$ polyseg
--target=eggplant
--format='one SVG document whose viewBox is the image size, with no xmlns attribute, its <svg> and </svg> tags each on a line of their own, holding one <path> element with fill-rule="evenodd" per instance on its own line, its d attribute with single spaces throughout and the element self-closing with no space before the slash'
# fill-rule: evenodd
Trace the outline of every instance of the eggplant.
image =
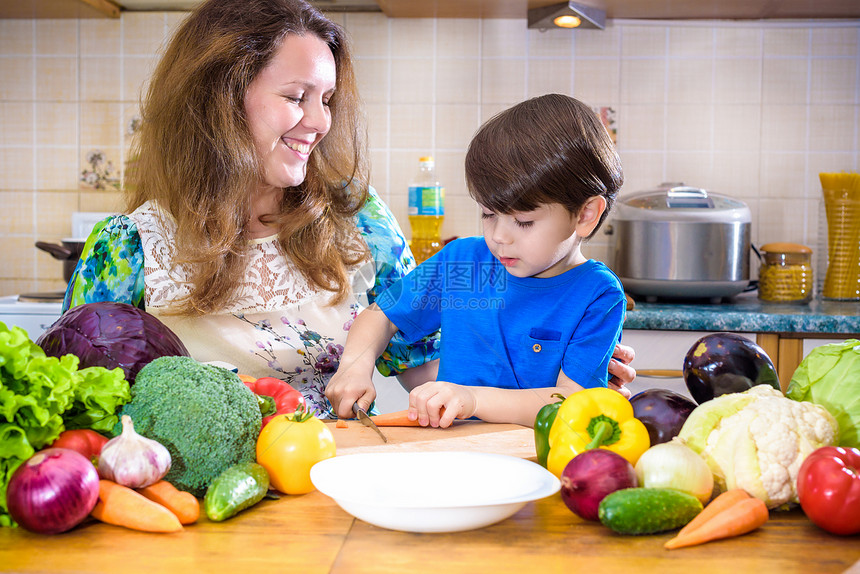
<svg viewBox="0 0 860 574">
<path fill-rule="evenodd" d="M 715 333 L 704 336 L 694 343 L 685 356 L 683 367 L 683 375 L 687 388 L 698 405 L 724 394 L 743 392 L 759 384 L 767 384 L 780 391 L 779 379 L 773 362 L 761 347 L 747 338 L 731 333 Z"/>
<path fill-rule="evenodd" d="M 667 389 L 647 389 L 629 399 L 634 411 L 634 416 L 644 424 L 649 434 L 651 446 L 669 441 L 678 435 L 684 423 L 691 412 L 697 406 L 695 402 L 680 394 Z"/>
</svg>

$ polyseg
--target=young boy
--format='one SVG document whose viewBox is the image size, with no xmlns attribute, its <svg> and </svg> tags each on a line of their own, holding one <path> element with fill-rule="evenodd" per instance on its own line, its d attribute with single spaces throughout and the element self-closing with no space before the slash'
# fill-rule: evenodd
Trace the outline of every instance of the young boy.
<svg viewBox="0 0 860 574">
<path fill-rule="evenodd" d="M 626 301 L 620 281 L 604 264 L 584 258 L 580 244 L 595 233 L 605 219 L 623 182 L 622 166 L 614 146 L 597 115 L 587 105 L 564 95 L 552 94 L 525 101 L 495 116 L 481 127 L 468 148 L 465 167 L 468 189 L 482 210 L 483 236 L 456 240 L 382 293 L 373 305 L 359 315 L 350 330 L 339 368 L 325 392 L 339 416 L 350 417 L 353 402 L 367 407 L 376 396 L 371 379 L 374 363 L 398 329 L 411 342 L 441 328 L 441 358 L 437 377 L 410 390 L 409 417 L 423 425 L 447 427 L 457 418 L 477 417 L 488 422 L 510 422 L 532 427 L 537 412 L 556 392 L 566 396 L 583 388 L 607 385 L 607 369 L 616 343 L 620 340 Z"/>
</svg>

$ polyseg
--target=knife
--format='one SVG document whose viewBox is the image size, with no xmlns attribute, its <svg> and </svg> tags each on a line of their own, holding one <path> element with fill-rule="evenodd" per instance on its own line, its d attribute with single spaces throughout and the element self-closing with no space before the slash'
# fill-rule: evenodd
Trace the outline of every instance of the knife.
<svg viewBox="0 0 860 574">
<path fill-rule="evenodd" d="M 356 401 L 353 405 L 352 409 L 355 414 L 360 422 L 364 425 L 371 428 L 382 438 L 383 442 L 387 443 L 388 441 L 387 437 L 383 434 L 364 409 L 360 408 Z"/>
</svg>

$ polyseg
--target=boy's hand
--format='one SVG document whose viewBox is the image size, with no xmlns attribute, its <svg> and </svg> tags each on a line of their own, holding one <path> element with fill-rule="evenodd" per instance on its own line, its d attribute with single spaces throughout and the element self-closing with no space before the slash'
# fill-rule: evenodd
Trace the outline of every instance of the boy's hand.
<svg viewBox="0 0 860 574">
<path fill-rule="evenodd" d="M 428 426 L 446 428 L 451 425 L 456 418 L 466 419 L 473 416 L 477 409 L 477 402 L 474 394 L 469 387 L 441 381 L 432 381 L 414 388 L 409 395 L 409 403 L 408 416 L 410 420 L 416 420 L 423 426 Z"/>
<path fill-rule="evenodd" d="M 325 394 L 338 417 L 347 419 L 355 417 L 352 410 L 353 404 L 357 403 L 360 408 L 367 410 L 376 398 L 376 392 L 371 378 L 352 369 L 346 368 L 341 368 L 332 376 L 325 389 Z"/>
</svg>

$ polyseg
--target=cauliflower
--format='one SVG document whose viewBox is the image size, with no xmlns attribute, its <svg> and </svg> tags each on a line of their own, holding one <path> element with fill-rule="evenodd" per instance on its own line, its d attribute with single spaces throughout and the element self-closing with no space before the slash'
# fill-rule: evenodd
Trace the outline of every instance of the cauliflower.
<svg viewBox="0 0 860 574">
<path fill-rule="evenodd" d="M 767 385 L 757 385 L 744 392 L 727 394 L 704 403 L 693 410 L 678 435 L 691 448 L 703 456 L 711 469 L 717 488 L 722 491 L 734 488 L 742 488 L 772 508 L 798 502 L 796 484 L 799 467 L 805 458 L 814 450 L 820 447 L 834 444 L 839 433 L 837 421 L 825 408 L 806 402 L 799 402 L 786 398 L 778 391 Z"/>
</svg>

